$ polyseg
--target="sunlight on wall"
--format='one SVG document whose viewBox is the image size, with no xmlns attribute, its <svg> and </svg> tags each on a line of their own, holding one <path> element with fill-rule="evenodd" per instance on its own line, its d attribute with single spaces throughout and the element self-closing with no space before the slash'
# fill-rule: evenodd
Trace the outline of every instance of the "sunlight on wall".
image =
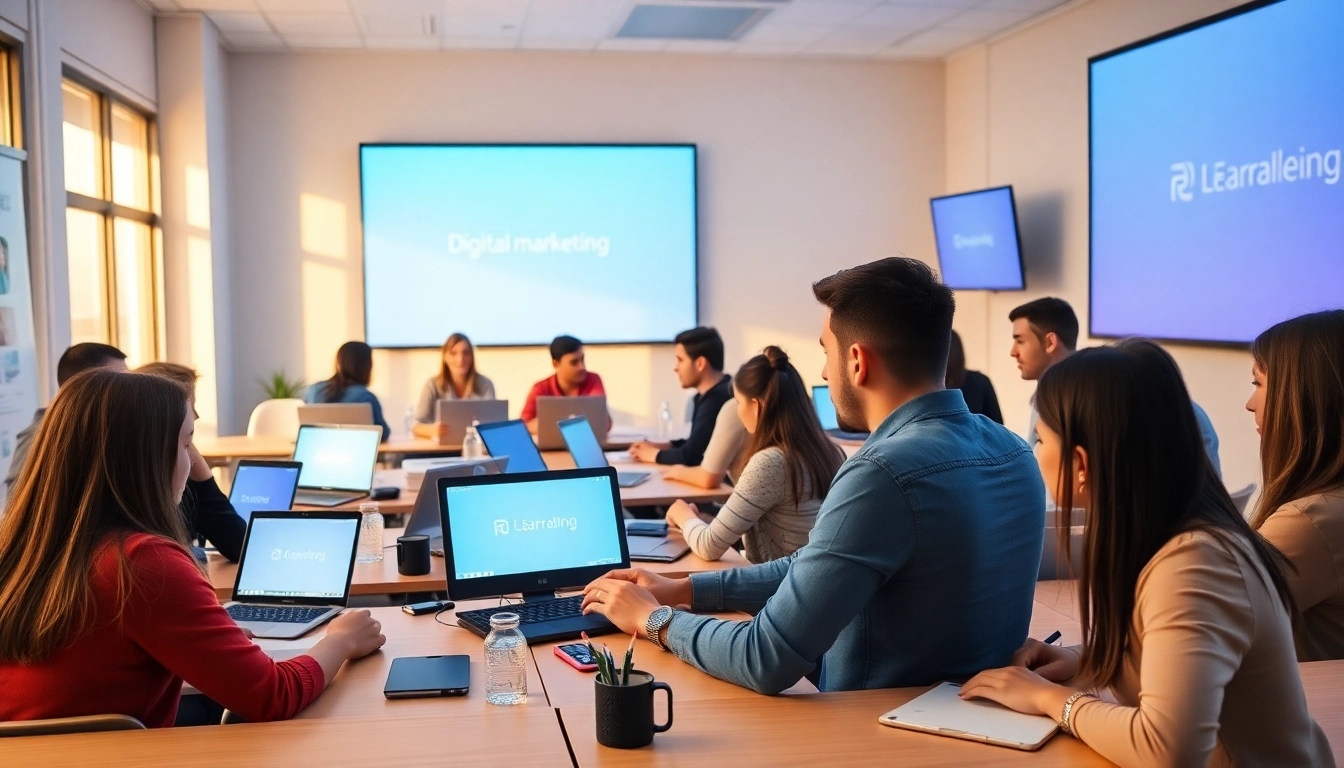
<svg viewBox="0 0 1344 768">
<path fill-rule="evenodd" d="M 213 270 L 211 244 L 209 239 L 192 235 L 187 238 L 188 282 L 191 358 L 189 363 L 200 375 L 196 390 L 196 408 L 200 416 L 196 426 L 199 433 L 217 432 L 218 422 L 214 336 Z"/>
<path fill-rule="evenodd" d="M 799 372 L 803 380 L 809 387 L 824 384 L 822 374 L 825 358 L 819 339 L 821 334 L 820 313 L 818 315 L 816 334 L 810 337 L 798 334 L 792 334 L 773 329 L 747 325 L 742 331 L 742 338 L 745 344 L 741 359 L 735 363 L 739 365 L 759 353 L 765 347 L 771 345 L 778 346 L 788 354 L 791 362 Z M 731 362 L 729 367 L 734 368 Z"/>
<path fill-rule="evenodd" d="M 309 383 L 326 379 L 332 375 L 335 353 L 341 344 L 349 340 L 349 320 L 346 312 L 348 281 L 345 271 L 341 268 L 306 259 L 302 264 L 301 271 L 304 363 L 303 378 Z"/>
<path fill-rule="evenodd" d="M 345 205 L 335 200 L 308 193 L 301 193 L 300 198 L 300 225 L 301 247 L 306 253 L 336 259 L 345 259 L 347 255 L 347 241 L 346 237 L 347 217 Z"/>
<path fill-rule="evenodd" d="M 210 213 L 210 192 L 208 171 L 204 168 L 193 166 L 188 166 L 185 171 L 186 215 L 188 225 L 208 232 L 211 226 Z"/>
</svg>

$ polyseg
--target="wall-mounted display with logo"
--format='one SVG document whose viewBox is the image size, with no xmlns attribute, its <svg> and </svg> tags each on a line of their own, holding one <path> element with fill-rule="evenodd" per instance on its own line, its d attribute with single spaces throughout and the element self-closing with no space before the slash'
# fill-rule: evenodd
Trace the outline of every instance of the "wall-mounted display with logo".
<svg viewBox="0 0 1344 768">
<path fill-rule="evenodd" d="M 1090 64 L 1091 219 L 1090 335 L 1105 337 L 1136 335 L 1188 341 L 1246 343 L 1271 324 L 1307 312 L 1344 307 L 1344 166 L 1344 4 L 1336 0 L 1281 0 L 1246 6 L 1091 59 Z"/>
<path fill-rule="evenodd" d="M 37 367 L 23 191 L 25 152 L 0 145 L 0 477 L 7 475 L 12 460 L 17 434 L 31 423 L 39 401 Z M 8 489 L 0 483 L 0 504 L 6 498 Z"/>
</svg>

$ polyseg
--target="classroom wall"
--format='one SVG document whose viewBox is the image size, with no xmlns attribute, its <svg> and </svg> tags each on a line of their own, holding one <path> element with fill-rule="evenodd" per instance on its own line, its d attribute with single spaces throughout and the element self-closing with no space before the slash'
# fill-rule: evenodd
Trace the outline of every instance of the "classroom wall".
<svg viewBox="0 0 1344 768">
<path fill-rule="evenodd" d="M 372 53 L 230 54 L 227 74 L 234 333 L 237 345 L 233 375 L 239 430 L 262 395 L 257 379 L 278 368 L 311 381 L 329 376 L 336 346 L 363 335 L 358 143 L 385 141 L 696 142 L 700 150 L 700 280 L 702 321 L 724 332 L 730 369 L 769 342 L 784 345 L 811 381 L 820 381 L 819 313 L 809 283 L 844 267 L 898 253 L 933 259 L 927 199 L 944 189 L 943 63 L 858 62 L 612 54 L 509 53 Z M 680 420 L 688 394 L 676 387 L 670 346 L 590 347 L 589 366 L 603 375 L 619 423 L 654 424 L 662 400 Z M 395 429 L 437 363 L 437 351 L 378 352 L 373 384 Z M 550 373 L 549 357 L 543 349 L 481 350 L 478 363 L 517 413 L 530 383 Z"/>
<path fill-rule="evenodd" d="M 946 63 L 946 189 L 949 193 L 993 185 L 1014 184 L 1029 286 L 1027 292 L 961 292 L 956 326 L 966 343 L 968 363 L 991 375 L 1009 427 L 1025 433 L 1034 382 L 1023 382 L 1008 352 L 1011 340 L 1010 309 L 1026 301 L 1046 295 L 1062 296 L 1074 306 L 1084 327 L 1080 347 L 1104 343 L 1086 337 L 1088 294 L 1088 139 L 1087 58 L 1240 4 L 1238 0 L 1093 0 L 1069 5 L 1019 29 L 956 56 Z M 1208 412 L 1221 438 L 1221 455 L 1225 481 L 1234 489 L 1259 480 L 1258 439 L 1251 416 L 1242 409 L 1249 394 L 1250 355 L 1243 351 L 1174 344 L 1166 345 L 1183 369 L 1191 394 Z"/>
</svg>

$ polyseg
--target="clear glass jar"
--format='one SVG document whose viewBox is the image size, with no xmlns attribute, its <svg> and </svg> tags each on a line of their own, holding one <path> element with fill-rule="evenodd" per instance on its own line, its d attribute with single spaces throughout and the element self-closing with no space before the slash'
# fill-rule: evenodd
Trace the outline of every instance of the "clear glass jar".
<svg viewBox="0 0 1344 768">
<path fill-rule="evenodd" d="M 360 504 L 359 511 L 362 516 L 360 527 L 356 563 L 370 563 L 381 562 L 384 558 L 384 520 L 377 502 L 366 502 Z"/>
<path fill-rule="evenodd" d="M 518 628 L 520 619 L 517 613 L 497 613 L 490 617 L 491 630 L 484 642 L 485 654 L 486 702 L 495 705 L 513 705 L 527 703 L 527 667 L 528 647 L 526 639 Z"/>
<path fill-rule="evenodd" d="M 473 421 L 472 425 L 466 429 L 461 452 L 464 459 L 478 459 L 487 457 L 487 453 L 482 439 L 477 429 L 478 421 Z"/>
</svg>

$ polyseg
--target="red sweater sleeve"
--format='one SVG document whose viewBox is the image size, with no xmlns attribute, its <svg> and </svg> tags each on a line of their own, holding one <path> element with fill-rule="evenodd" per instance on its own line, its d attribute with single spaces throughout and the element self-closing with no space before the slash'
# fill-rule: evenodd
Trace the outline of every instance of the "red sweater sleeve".
<svg viewBox="0 0 1344 768">
<path fill-rule="evenodd" d="M 153 536 L 134 536 L 125 545 L 134 577 L 132 594 L 125 607 L 123 631 L 127 640 L 136 644 L 173 674 L 183 679 L 226 708 L 253 722 L 288 719 L 304 709 L 321 693 L 325 684 L 323 670 L 309 655 L 277 663 L 250 641 L 218 602 L 213 589 L 186 552 L 165 539 Z"/>
<path fill-rule="evenodd" d="M 536 401 L 543 389 L 546 380 L 542 380 L 534 384 L 527 396 L 519 418 L 525 422 L 533 420 L 537 415 L 537 406 Z"/>
</svg>

